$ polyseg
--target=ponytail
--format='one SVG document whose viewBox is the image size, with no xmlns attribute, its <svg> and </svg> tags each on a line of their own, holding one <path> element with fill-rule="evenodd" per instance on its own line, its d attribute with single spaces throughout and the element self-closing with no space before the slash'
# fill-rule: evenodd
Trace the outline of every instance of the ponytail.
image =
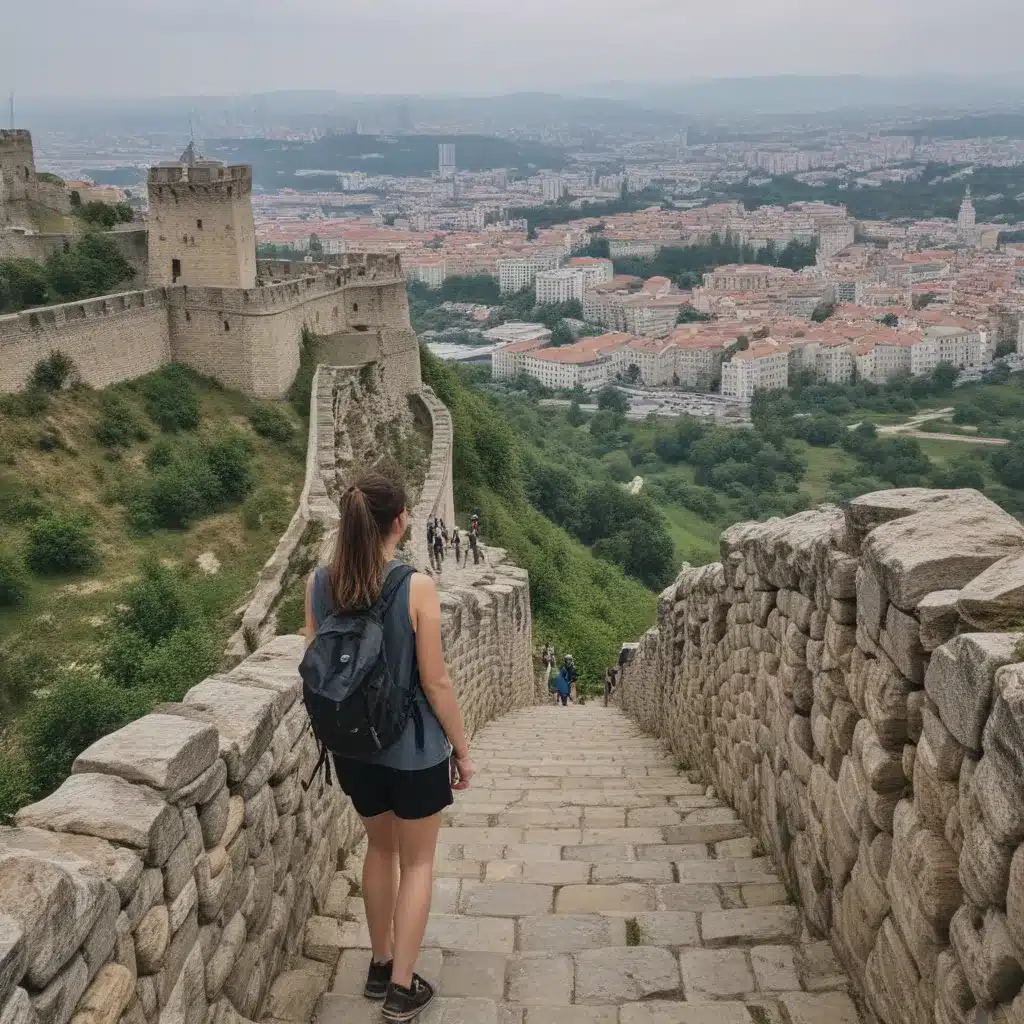
<svg viewBox="0 0 1024 1024">
<path fill-rule="evenodd" d="M 340 503 L 340 524 L 329 572 L 334 606 L 339 611 L 353 611 L 370 607 L 378 600 L 383 584 L 385 560 L 384 545 L 391 533 L 393 523 L 406 507 L 406 495 L 401 483 L 375 473 L 367 473 L 346 489 Z"/>
</svg>

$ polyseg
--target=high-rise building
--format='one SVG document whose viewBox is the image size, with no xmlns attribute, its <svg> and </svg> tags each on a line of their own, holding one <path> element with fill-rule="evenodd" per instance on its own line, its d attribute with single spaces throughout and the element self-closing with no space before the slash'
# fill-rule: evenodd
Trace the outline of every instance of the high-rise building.
<svg viewBox="0 0 1024 1024">
<path fill-rule="evenodd" d="M 542 183 L 543 202 L 557 202 L 561 200 L 563 193 L 563 183 L 561 177 L 557 175 L 544 176 Z"/>
<path fill-rule="evenodd" d="M 958 219 L 958 236 L 962 241 L 971 242 L 975 241 L 976 213 L 971 196 L 970 186 L 968 184 L 965 195 L 960 207 Z"/>
<path fill-rule="evenodd" d="M 452 178 L 455 173 L 456 168 L 455 143 L 441 143 L 438 147 L 438 170 L 439 176 L 443 181 Z"/>
</svg>

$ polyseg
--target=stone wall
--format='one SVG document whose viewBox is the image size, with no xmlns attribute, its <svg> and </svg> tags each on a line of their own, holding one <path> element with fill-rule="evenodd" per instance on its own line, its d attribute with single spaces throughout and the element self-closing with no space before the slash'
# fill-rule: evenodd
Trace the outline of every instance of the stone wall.
<svg viewBox="0 0 1024 1024">
<path fill-rule="evenodd" d="M 0 317 L 0 392 L 20 390 L 24 386 L 35 363 L 59 349 L 71 356 L 85 382 L 94 387 L 102 387 L 149 373 L 170 361 L 171 355 L 168 315 L 168 295 L 165 289 L 147 289 L 36 309 Z"/>
<path fill-rule="evenodd" d="M 661 597 L 657 626 L 644 637 L 623 672 L 617 699 L 735 807 L 769 850 L 814 932 L 828 936 L 857 983 L 867 1008 L 886 1024 L 972 1024 L 979 1018 L 1007 1024 L 1024 1021 L 1024 702 L 1024 554 L 1024 527 L 976 492 L 909 489 L 862 496 L 844 511 L 829 506 L 781 521 L 736 525 L 722 536 L 722 562 L 684 572 Z"/>
<path fill-rule="evenodd" d="M 81 238 L 81 233 L 53 232 L 27 234 L 15 231 L 0 231 L 0 260 L 14 257 L 30 259 L 43 264 L 54 252 L 61 251 Z M 123 228 L 104 233 L 136 272 L 134 283 L 145 284 L 147 280 L 147 232 L 145 228 L 127 225 Z"/>
<path fill-rule="evenodd" d="M 424 386 L 416 395 L 416 404 L 431 427 L 432 445 L 429 470 L 419 500 L 411 512 L 409 529 L 410 537 L 408 544 L 414 562 L 421 568 L 429 567 L 430 561 L 427 546 L 426 527 L 428 519 L 440 516 L 451 529 L 455 523 L 455 514 L 452 472 L 454 443 L 452 422 L 450 412 L 428 386 Z"/>
</svg>

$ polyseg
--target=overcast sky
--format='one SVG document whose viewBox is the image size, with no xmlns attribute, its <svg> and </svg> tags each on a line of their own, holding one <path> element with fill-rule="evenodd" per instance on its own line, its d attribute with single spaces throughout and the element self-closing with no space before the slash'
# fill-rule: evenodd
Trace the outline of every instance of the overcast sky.
<svg viewBox="0 0 1024 1024">
<path fill-rule="evenodd" d="M 687 78 L 777 74 L 869 73 L 898 75 L 937 72 L 968 76 L 1016 72 L 1024 26 L 1024 5 L 1018 0 L 172 0 L 11 0 L 0 5 L 0 90 L 14 89 L 24 96 L 124 96 L 235 93 L 291 88 L 329 88 L 344 92 L 489 94 L 513 90 L 552 90 L 598 81 L 679 81 Z"/>
</svg>

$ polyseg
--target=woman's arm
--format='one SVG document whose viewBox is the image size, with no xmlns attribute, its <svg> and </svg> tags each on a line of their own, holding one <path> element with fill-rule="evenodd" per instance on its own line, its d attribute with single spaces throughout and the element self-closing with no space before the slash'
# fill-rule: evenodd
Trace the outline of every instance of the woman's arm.
<svg viewBox="0 0 1024 1024">
<path fill-rule="evenodd" d="M 307 646 L 311 644 L 316 632 L 316 623 L 312 608 L 312 592 L 315 573 L 314 569 L 308 576 L 305 592 L 305 624 L 301 632 L 305 637 Z"/>
<path fill-rule="evenodd" d="M 433 578 L 418 572 L 410 581 L 410 615 L 416 636 L 416 649 L 421 685 L 428 700 L 454 749 L 456 761 L 468 761 L 469 750 L 461 715 L 442 651 L 440 602 Z"/>
</svg>

